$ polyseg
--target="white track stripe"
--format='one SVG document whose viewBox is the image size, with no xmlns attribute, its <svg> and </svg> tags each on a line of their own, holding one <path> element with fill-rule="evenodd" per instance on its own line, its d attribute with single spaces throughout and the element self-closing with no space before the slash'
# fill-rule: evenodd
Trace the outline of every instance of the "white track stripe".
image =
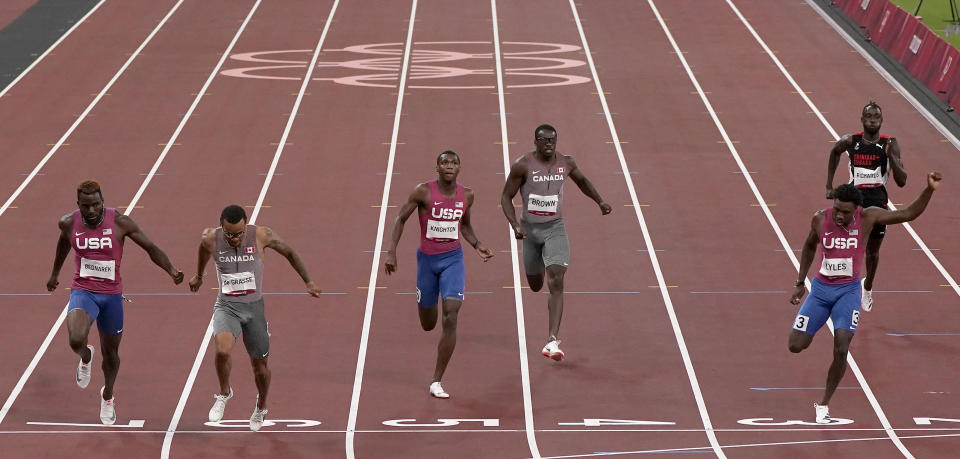
<svg viewBox="0 0 960 459">
<path fill-rule="evenodd" d="M 701 99 L 734 159 L 737 163 L 743 176 L 761 207 L 763 212 L 795 268 L 799 271 L 799 263 L 777 222 L 748 171 L 713 107 L 690 67 L 652 0 L 648 0 L 658 18 L 663 29 Z M 906 457 L 913 458 L 902 444 L 890 426 L 882 410 L 876 400 L 857 364 L 852 353 L 848 353 L 847 360 L 851 370 L 855 375 L 870 403 L 890 438 Z M 830 331 L 834 331 L 832 321 L 827 320 Z M 805 280 L 807 287 L 810 288 L 809 280 Z"/>
<path fill-rule="evenodd" d="M 0 89 L 0 98 L 1 98 L 22 79 L 64 40 L 90 16 L 103 4 L 105 0 L 101 0 L 90 10 L 61 36 L 47 49 L 1 91 Z"/>
<path fill-rule="evenodd" d="M 518 333 L 518 340 L 525 424 L 525 431 L 528 445 L 533 459 L 541 458 L 536 440 L 533 413 L 528 358 L 528 351 L 526 341 L 520 273 L 517 242 L 511 227 L 507 224 L 508 235 L 512 260 L 513 284 Z M 503 78 L 502 58 L 499 31 L 499 22 L 496 5 L 496 0 L 491 0 L 491 5 L 498 97 L 504 175 L 505 179 L 509 176 L 510 170 L 509 140 L 507 128 Z"/>
<path fill-rule="evenodd" d="M 32 180 L 52 156 L 56 153 L 66 140 L 86 117 L 136 58 L 185 0 L 179 0 L 121 67 L 81 114 L 77 118 L 77 119 L 54 145 L 2 206 L 0 206 L 0 215 L 1 217 L 13 202 Z"/>
<path fill-rule="evenodd" d="M 124 65 L 108 83 L 84 112 L 37 166 L 30 175 L 20 186 L 17 190 L 0 209 L 0 216 L 2 214 L 53 154 L 72 132 L 129 65 L 139 53 L 179 7 L 184 0 L 180 0 L 172 8 Z M 65 320 L 67 313 L 67 305 L 65 305 L 60 315 L 23 373 L 0 410 L 0 423 L 2 423 L 13 404 L 42 357 Z M 127 209 L 126 214 L 130 213 L 134 207 L 133 202 Z"/>
<path fill-rule="evenodd" d="M 284 149 L 286 141 L 294 123 L 299 106 L 303 98 L 316 66 L 317 61 L 340 0 L 335 0 L 325 23 L 297 97 L 278 145 L 269 171 L 267 174 L 256 204 L 249 220 L 249 224 L 255 224 L 258 214 L 270 185 L 277 165 Z M 213 331 L 212 326 L 213 318 L 212 316 L 204 333 L 192 367 L 164 438 L 161 453 L 161 458 L 165 459 L 169 458 L 172 447 L 172 441 L 201 365 L 203 357 Z M 231 44 L 224 53 L 220 62 L 211 75 L 208 84 L 218 73 L 221 65 L 229 55 L 235 42 L 239 39 L 242 32 L 253 16 L 261 1 L 257 0 Z M 199 92 L 197 101 L 204 93 Z M 174 144 L 172 139 L 167 146 Z M 196 101 L 191 109 L 197 105 Z"/>
<path fill-rule="evenodd" d="M 779 69 L 784 76 L 800 95 L 835 140 L 839 140 L 840 136 L 800 87 L 783 65 L 733 3 L 727 0 L 730 7 Z M 927 108 L 923 106 L 884 69 L 870 56 L 855 46 L 855 47 L 871 64 L 889 82 L 940 132 L 956 147 L 960 150 L 960 142 L 937 120 L 930 114 Z M 960 296 L 960 287 L 922 240 L 909 223 L 903 223 L 902 225 L 953 289 L 958 296 Z M 812 6 L 816 11 L 820 12 L 836 30 L 837 26 L 818 7 Z M 893 210 L 898 209 L 888 200 L 888 206 Z M 843 32 L 839 33 L 850 42 L 849 37 Z"/>
<path fill-rule="evenodd" d="M 412 0 L 408 28 L 398 89 L 398 96 L 396 105 L 383 191 L 381 201 L 376 240 L 367 291 L 367 295 L 356 369 L 345 437 L 345 449 L 347 459 L 355 459 L 354 440 L 362 385 L 363 375 L 371 325 L 377 278 L 380 267 L 380 259 L 385 227 L 395 157 L 404 96 L 411 52 L 417 5 L 417 0 Z"/>
<path fill-rule="evenodd" d="M 667 285 L 661 269 L 651 235 L 645 221 L 628 166 L 625 159 L 617 131 L 607 102 L 601 84 L 574 0 L 568 0 L 583 46 L 584 52 L 588 62 L 597 91 L 620 163 L 622 172 L 631 197 L 632 205 L 642 232 L 649 257 L 656 276 L 659 287 L 684 364 L 687 373 L 690 386 L 695 398 L 706 435 L 716 455 L 720 458 L 726 457 L 718 441 L 711 422 L 689 352 L 687 348 L 671 298 L 668 292 Z M 655 7 L 651 2 L 651 7 L 656 11 Z M 657 12 L 658 20 L 662 20 Z"/>
</svg>

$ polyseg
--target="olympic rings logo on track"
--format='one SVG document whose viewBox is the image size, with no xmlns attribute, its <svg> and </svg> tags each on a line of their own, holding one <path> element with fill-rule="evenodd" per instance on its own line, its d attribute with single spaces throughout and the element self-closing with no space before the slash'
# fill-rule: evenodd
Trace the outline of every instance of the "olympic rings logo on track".
<svg viewBox="0 0 960 459">
<path fill-rule="evenodd" d="M 413 89 L 496 89 L 495 65 L 491 42 L 475 41 L 444 41 L 440 42 L 415 42 L 411 52 L 407 87 Z M 583 75 L 560 73 L 586 66 L 586 61 L 562 56 L 574 53 L 583 54 L 580 46 L 551 43 L 523 42 L 503 42 L 504 88 L 547 87 L 588 83 L 592 79 Z M 328 81 L 345 85 L 390 88 L 397 89 L 404 51 L 403 43 L 378 43 L 355 45 L 333 50 L 325 50 L 323 56 L 342 55 L 347 59 L 339 60 L 318 61 L 313 80 Z M 301 80 L 313 50 L 278 50 L 232 54 L 231 60 L 259 64 L 254 66 L 224 70 L 221 74 L 233 77 L 274 80 Z M 579 73 L 586 74 L 585 69 L 580 69 Z"/>
</svg>

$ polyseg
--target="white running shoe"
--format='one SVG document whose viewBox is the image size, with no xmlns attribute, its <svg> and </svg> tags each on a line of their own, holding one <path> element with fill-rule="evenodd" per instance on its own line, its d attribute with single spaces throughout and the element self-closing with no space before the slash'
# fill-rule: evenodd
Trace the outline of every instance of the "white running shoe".
<svg viewBox="0 0 960 459">
<path fill-rule="evenodd" d="M 442 399 L 446 399 L 451 396 L 444 390 L 439 381 L 436 382 L 432 382 L 429 388 L 429 393 L 434 397 Z"/>
<path fill-rule="evenodd" d="M 261 428 L 264 423 L 268 410 L 263 408 L 262 410 L 258 408 L 259 402 L 259 394 L 257 397 L 257 403 L 255 404 L 255 408 L 251 416 L 250 421 L 250 427 L 251 431 L 257 431 Z"/>
<path fill-rule="evenodd" d="M 116 422 L 115 403 L 115 396 L 109 400 L 103 400 L 103 392 L 106 387 L 102 387 L 100 393 L 100 416 L 101 422 L 105 425 L 112 425 Z"/>
<path fill-rule="evenodd" d="M 816 423 L 821 424 L 829 424 L 832 420 L 829 413 L 829 409 L 827 405 L 820 405 L 817 403 L 814 404 L 816 416 Z"/>
<path fill-rule="evenodd" d="M 215 394 L 215 402 L 209 412 L 208 416 L 209 422 L 219 422 L 223 418 L 227 401 L 234 396 L 231 387 L 228 395 Z"/>
<path fill-rule="evenodd" d="M 862 288 L 862 296 L 861 309 L 866 312 L 871 311 L 873 305 L 872 290 L 867 290 Z"/>
<path fill-rule="evenodd" d="M 546 357 L 550 358 L 556 361 L 561 361 L 564 357 L 564 353 L 559 347 L 560 341 L 555 339 L 546 344 L 542 350 L 542 355 Z"/>
<path fill-rule="evenodd" d="M 88 344 L 87 347 L 90 351 L 91 355 L 90 361 L 86 363 L 83 363 L 82 358 L 78 365 L 76 373 L 76 383 L 81 388 L 86 388 L 91 380 L 91 370 L 93 361 L 94 351 L 95 350 L 94 346 Z"/>
</svg>

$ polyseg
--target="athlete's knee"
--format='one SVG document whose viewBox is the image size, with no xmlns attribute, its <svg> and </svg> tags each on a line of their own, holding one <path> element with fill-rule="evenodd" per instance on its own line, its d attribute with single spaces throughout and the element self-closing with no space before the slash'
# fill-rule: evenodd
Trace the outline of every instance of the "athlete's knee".
<svg viewBox="0 0 960 459">
<path fill-rule="evenodd" d="M 69 342 L 70 348 L 76 353 L 80 353 L 86 346 L 87 342 L 86 337 L 79 334 L 73 334 L 71 333 L 69 337 Z"/>
<path fill-rule="evenodd" d="M 791 335 L 789 340 L 788 347 L 791 353 L 799 353 L 808 348 L 813 339 L 808 338 L 807 335 L 794 331 Z"/>
<path fill-rule="evenodd" d="M 527 278 L 528 284 L 530 288 L 533 292 L 538 292 L 542 289 L 544 277 L 542 274 L 532 275 L 527 274 Z"/>
<path fill-rule="evenodd" d="M 551 292 L 562 292 L 564 285 L 564 271 L 558 271 L 555 273 L 552 272 L 548 279 L 548 287 Z"/>
<path fill-rule="evenodd" d="M 431 308 L 425 308 L 421 307 L 418 309 L 421 326 L 424 331 L 430 331 L 434 329 L 436 325 L 437 321 L 437 307 L 435 306 Z"/>
<path fill-rule="evenodd" d="M 458 311 L 454 310 L 454 311 L 445 312 L 442 325 L 444 332 L 455 332 L 458 322 Z"/>
<path fill-rule="evenodd" d="M 272 374 L 267 364 L 265 359 L 254 359 L 253 369 L 255 377 L 260 378 L 268 377 Z"/>
</svg>

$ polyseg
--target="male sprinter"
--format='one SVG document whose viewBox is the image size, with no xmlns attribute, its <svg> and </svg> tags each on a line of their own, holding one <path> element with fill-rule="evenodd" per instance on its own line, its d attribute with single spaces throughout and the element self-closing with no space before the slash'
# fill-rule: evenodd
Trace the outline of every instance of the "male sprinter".
<svg viewBox="0 0 960 459">
<path fill-rule="evenodd" d="M 112 208 L 105 208 L 100 184 L 93 180 L 86 180 L 77 186 L 77 201 L 78 209 L 61 217 L 59 221 L 60 231 L 52 273 L 46 285 L 48 291 L 54 291 L 59 283 L 57 279 L 67 255 L 72 247 L 75 251 L 75 271 L 66 318 L 70 348 L 81 357 L 76 373 L 76 384 L 83 389 L 90 383 L 94 346 L 86 344 L 93 320 L 97 321 L 103 358 L 104 385 L 101 390 L 100 417 L 103 424 L 112 425 L 116 420 L 114 397 L 114 384 L 118 373 L 120 361 L 118 352 L 123 330 L 122 284 L 120 270 L 124 238 L 129 237 L 149 254 L 152 261 L 170 275 L 176 285 L 181 283 L 184 277 L 182 272 L 172 266 L 166 254 L 149 239 L 132 218 Z"/>
<path fill-rule="evenodd" d="M 836 142 L 830 153 L 828 162 L 826 199 L 833 199 L 833 186 L 834 176 L 842 153 L 846 152 L 849 158 L 850 183 L 860 189 L 863 197 L 862 207 L 875 207 L 887 208 L 888 197 L 885 185 L 892 170 L 896 185 L 902 188 L 906 185 L 907 175 L 902 162 L 900 148 L 895 137 L 880 135 L 879 131 L 883 120 L 881 108 L 876 102 L 872 101 L 862 108 L 861 120 L 864 131 L 846 135 Z M 879 250 L 885 234 L 885 225 L 876 225 L 867 241 L 865 259 L 866 273 L 862 287 L 862 309 L 869 312 L 873 306 L 872 290 L 879 259 Z"/>
<path fill-rule="evenodd" d="M 823 424 L 830 423 L 828 404 L 845 371 L 848 349 L 859 324 L 860 296 L 860 268 L 864 253 L 863 239 L 878 225 L 897 224 L 914 220 L 923 212 L 942 178 L 936 171 L 928 174 L 927 188 L 905 209 L 891 211 L 878 207 L 862 208 L 860 190 L 850 183 L 836 187 L 833 206 L 816 212 L 812 219 L 810 231 L 803 246 L 798 277 L 790 302 L 797 306 L 806 292 L 804 282 L 819 244 L 821 251 L 821 266 L 811 284 L 811 292 L 797 313 L 789 339 L 789 350 L 794 353 L 799 353 L 808 347 L 816 333 L 830 317 L 835 327 L 833 360 L 828 372 L 825 390 L 821 401 L 815 404 L 816 422 Z"/>
<path fill-rule="evenodd" d="M 563 282 L 570 258 L 570 248 L 562 215 L 563 185 L 567 177 L 573 180 L 584 194 L 597 203 L 603 216 L 613 211 L 579 168 L 571 155 L 557 154 L 555 148 L 557 141 L 557 130 L 544 123 L 535 129 L 535 150 L 520 157 L 512 165 L 501 196 L 501 207 L 517 239 L 523 239 L 523 258 L 526 276 L 531 290 L 537 293 L 542 288 L 545 271 L 550 294 L 548 300 L 549 322 L 549 334 L 548 341 L 541 354 L 558 362 L 564 358 L 564 353 L 559 347 L 559 331 L 563 310 Z M 518 223 L 512 200 L 519 190 L 523 201 L 523 214 Z"/>
<path fill-rule="evenodd" d="M 248 225 L 245 210 L 236 204 L 223 209 L 220 218 L 221 227 L 203 230 L 198 256 L 197 274 L 189 281 L 190 291 L 197 292 L 203 282 L 203 273 L 208 260 L 214 256 L 219 284 L 219 293 L 214 306 L 213 323 L 213 340 L 216 347 L 215 362 L 220 388 L 208 416 L 211 422 L 219 422 L 224 414 L 226 403 L 233 395 L 229 380 L 231 368 L 231 350 L 242 331 L 244 344 L 251 359 L 258 395 L 249 426 L 252 431 L 257 431 L 262 427 L 267 411 L 267 398 L 271 375 L 267 360 L 269 352 L 269 335 L 262 296 L 263 264 L 263 249 L 270 248 L 284 256 L 304 281 L 308 293 L 314 297 L 321 296 L 321 290 L 311 281 L 306 268 L 297 253 L 269 228 L 264 226 Z"/>
<path fill-rule="evenodd" d="M 456 345 L 456 333 L 458 314 L 464 298 L 465 286 L 465 268 L 460 239 L 460 234 L 473 247 L 485 263 L 495 254 L 480 242 L 471 226 L 470 210 L 474 200 L 474 190 L 457 183 L 461 164 L 458 154 L 447 149 L 437 157 L 438 179 L 416 185 L 401 209 L 393 224 L 390 244 L 384 259 L 385 270 L 388 275 L 397 270 L 396 249 L 402 235 L 404 224 L 414 210 L 418 210 L 421 232 L 421 238 L 417 256 L 417 300 L 419 317 L 423 331 L 433 330 L 438 320 L 438 294 L 443 306 L 442 334 L 439 342 L 435 370 L 428 392 L 435 397 L 445 399 L 450 396 L 442 387 L 441 380 Z"/>
</svg>

